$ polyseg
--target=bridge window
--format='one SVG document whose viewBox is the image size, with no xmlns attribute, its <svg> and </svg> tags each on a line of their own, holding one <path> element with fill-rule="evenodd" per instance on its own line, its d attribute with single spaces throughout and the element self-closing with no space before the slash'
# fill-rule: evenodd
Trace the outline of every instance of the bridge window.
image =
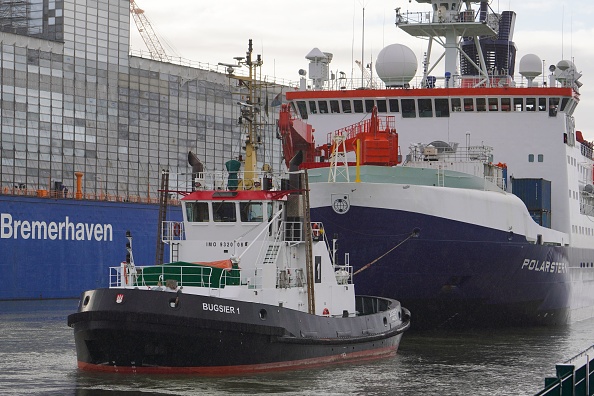
<svg viewBox="0 0 594 396">
<path fill-rule="evenodd" d="M 506 112 L 511 111 L 511 99 L 509 98 L 501 98 L 501 110 Z"/>
<path fill-rule="evenodd" d="M 536 98 L 527 98 L 526 101 L 526 111 L 535 111 L 536 109 Z"/>
<path fill-rule="evenodd" d="M 413 99 L 402 99 L 401 106 L 402 104 L 402 114 L 403 118 L 415 118 L 416 116 L 416 111 L 415 100 Z"/>
<path fill-rule="evenodd" d="M 523 98 L 515 98 L 513 99 L 514 107 L 514 111 L 515 111 L 519 112 L 524 111 Z"/>
<path fill-rule="evenodd" d="M 474 99 L 472 98 L 464 98 L 464 111 L 474 111 Z"/>
<path fill-rule="evenodd" d="M 476 108 L 478 112 L 484 112 L 487 110 L 486 107 L 486 99 L 484 98 L 476 98 Z"/>
<path fill-rule="evenodd" d="M 386 100 L 377 100 L 376 103 L 378 109 L 378 113 L 386 113 L 387 111 L 387 107 Z"/>
<path fill-rule="evenodd" d="M 363 105 L 362 100 L 353 100 L 354 108 L 355 113 L 363 113 Z"/>
<path fill-rule="evenodd" d="M 489 111 L 498 111 L 499 109 L 498 102 L 498 98 L 488 98 L 488 107 Z"/>
<path fill-rule="evenodd" d="M 302 119 L 308 119 L 308 114 L 305 101 L 298 101 L 297 103 L 297 107 L 300 115 Z"/>
<path fill-rule="evenodd" d="M 322 100 L 318 103 L 320 114 L 327 114 L 328 112 L 328 105 L 327 101 L 323 100 L 322 102 Z"/>
<path fill-rule="evenodd" d="M 559 104 L 559 98 L 549 98 L 549 116 L 552 117 L 556 117 L 557 115 Z"/>
<path fill-rule="evenodd" d="M 539 98 L 538 101 L 538 110 L 541 111 L 546 111 L 547 107 L 546 106 L 546 98 Z"/>
<path fill-rule="evenodd" d="M 433 112 L 432 103 L 431 99 L 418 99 L 419 117 L 424 118 L 434 117 L 433 116 Z"/>
<path fill-rule="evenodd" d="M 339 104 L 338 100 L 330 100 L 330 107 L 331 113 L 339 113 L 340 111 Z"/>
<path fill-rule="evenodd" d="M 186 214 L 188 222 L 209 222 L 209 217 L 208 202 L 188 202 L 186 205 Z"/>
<path fill-rule="evenodd" d="M 439 98 L 435 99 L 435 116 L 438 117 L 449 117 L 449 106 L 448 99 L 442 99 Z"/>
<path fill-rule="evenodd" d="M 561 103 L 561 107 L 560 111 L 564 111 L 569 101 L 569 98 L 563 98 Z"/>
<path fill-rule="evenodd" d="M 461 99 L 459 98 L 451 98 L 451 108 L 452 112 L 460 112 L 462 108 L 461 105 Z M 437 105 L 436 103 L 436 107 L 437 109 Z"/>
<path fill-rule="evenodd" d="M 236 218 L 235 203 L 233 202 L 226 202 L 213 202 L 213 218 L 215 222 L 236 222 Z"/>
<path fill-rule="evenodd" d="M 371 113 L 373 109 L 374 105 L 374 100 L 370 99 L 366 99 L 365 102 L 365 112 L 367 113 Z"/>
<path fill-rule="evenodd" d="M 240 202 L 240 214 L 242 222 L 263 222 L 263 204 L 260 202 Z"/>
<path fill-rule="evenodd" d="M 398 99 L 389 99 L 389 104 L 390 112 L 395 112 L 395 113 L 399 112 L 399 103 Z"/>
<path fill-rule="evenodd" d="M 309 101 L 309 106 L 311 115 L 312 114 L 317 114 L 317 106 L 316 101 Z"/>
<path fill-rule="evenodd" d="M 341 103 L 342 103 L 342 107 L 343 113 L 350 113 L 352 112 L 351 108 L 351 104 L 350 100 L 342 100 Z"/>
</svg>

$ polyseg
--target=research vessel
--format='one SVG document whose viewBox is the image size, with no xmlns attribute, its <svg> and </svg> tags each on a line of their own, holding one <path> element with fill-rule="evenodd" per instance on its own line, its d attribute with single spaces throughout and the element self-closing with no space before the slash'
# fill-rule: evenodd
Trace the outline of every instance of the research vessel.
<svg viewBox="0 0 594 396">
<path fill-rule="evenodd" d="M 288 104 L 282 108 L 278 126 L 283 139 L 285 160 L 298 154 L 305 158 L 300 168 L 309 168 L 312 220 L 323 221 L 327 232 L 338 237 L 344 247 L 357 246 L 350 254 L 359 291 L 397 298 L 415 313 L 415 328 L 564 324 L 594 316 L 594 202 L 592 145 L 575 127 L 574 112 L 580 100 L 581 75 L 572 60 L 561 60 L 547 67 L 537 54 L 524 53 L 519 62 L 519 76 L 515 75 L 516 48 L 513 37 L 516 14 L 512 11 L 494 12 L 489 1 L 458 1 L 416 0 L 433 8 L 430 12 L 406 12 L 396 8 L 396 25 L 403 33 L 429 40 L 420 78 L 416 78 L 418 62 L 413 50 L 401 44 L 391 44 L 380 51 L 374 64 L 375 78 L 363 66 L 364 84 L 351 89 L 337 73 L 334 79 L 328 77 L 332 55 L 315 48 L 305 57 L 310 61 L 309 74 L 302 69 L 300 88 L 287 93 Z M 438 44 L 445 48 L 442 54 L 435 55 Z M 441 74 L 435 65 L 444 65 Z"/>
</svg>

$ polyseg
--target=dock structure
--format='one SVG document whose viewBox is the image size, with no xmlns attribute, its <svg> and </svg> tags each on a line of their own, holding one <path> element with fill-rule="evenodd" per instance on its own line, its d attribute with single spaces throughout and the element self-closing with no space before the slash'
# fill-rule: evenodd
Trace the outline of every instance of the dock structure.
<svg viewBox="0 0 594 396">
<path fill-rule="evenodd" d="M 556 365 L 556 377 L 549 377 L 545 378 L 545 388 L 534 396 L 563 396 L 567 395 L 576 396 L 580 396 L 585 395 L 589 396 L 594 395 L 594 364 L 591 359 L 594 355 L 594 345 L 565 362 Z"/>
</svg>

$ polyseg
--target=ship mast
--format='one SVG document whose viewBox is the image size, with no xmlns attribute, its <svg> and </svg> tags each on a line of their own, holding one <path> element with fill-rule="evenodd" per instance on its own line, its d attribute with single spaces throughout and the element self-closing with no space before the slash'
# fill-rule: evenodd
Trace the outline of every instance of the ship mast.
<svg viewBox="0 0 594 396">
<path fill-rule="evenodd" d="M 493 13 L 489 14 L 489 8 L 488 1 L 464 0 L 452 0 L 448 1 L 438 0 L 417 0 L 418 3 L 431 3 L 433 10 L 433 16 L 429 13 L 409 12 L 402 14 L 400 8 L 396 8 L 396 25 L 401 29 L 412 36 L 419 37 L 425 37 L 429 39 L 426 55 L 426 65 L 424 69 L 423 81 L 428 82 L 427 78 L 439 62 L 444 58 L 446 87 L 451 86 L 450 79 L 456 76 L 474 76 L 472 86 L 490 86 L 493 82 L 490 77 L 494 75 L 507 76 L 513 71 L 513 58 L 515 54 L 515 47 L 510 40 L 513 33 L 514 14 L 507 12 L 502 16 Z M 444 52 L 433 64 L 431 63 L 432 47 L 433 42 L 443 45 Z M 479 9 L 474 11 L 471 7 L 471 3 L 480 3 Z M 458 70 L 458 57 L 463 65 L 462 70 Z M 466 10 L 461 9 L 466 3 Z"/>
<path fill-rule="evenodd" d="M 248 50 L 245 57 L 234 57 L 238 64 L 230 64 L 218 63 L 227 67 L 227 77 L 237 80 L 239 91 L 235 92 L 240 96 L 240 100 L 237 104 L 241 107 L 241 114 L 239 118 L 239 122 L 242 127 L 242 137 L 245 143 L 244 174 L 243 179 L 239 181 L 238 189 L 248 190 L 259 189 L 257 170 L 257 151 L 262 142 L 262 133 L 263 123 L 261 119 L 261 109 L 262 105 L 261 96 L 261 84 L 258 79 L 257 73 L 260 69 L 263 63 L 262 59 L 259 53 L 254 61 L 253 56 L 253 50 L 252 39 L 249 39 Z M 234 75 L 234 69 L 245 65 L 248 69 L 248 76 L 242 76 Z"/>
</svg>

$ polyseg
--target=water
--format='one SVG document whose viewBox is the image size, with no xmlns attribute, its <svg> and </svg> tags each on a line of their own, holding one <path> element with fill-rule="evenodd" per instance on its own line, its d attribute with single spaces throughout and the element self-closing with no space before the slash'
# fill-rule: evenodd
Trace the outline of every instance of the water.
<svg viewBox="0 0 594 396">
<path fill-rule="evenodd" d="M 543 387 L 544 377 L 554 375 L 554 365 L 568 359 L 594 344 L 594 319 L 563 327 L 541 328 L 410 333 L 404 335 L 398 354 L 393 358 L 367 363 L 341 365 L 327 368 L 226 378 L 216 377 L 150 375 L 130 375 L 80 372 L 76 367 L 76 357 L 72 330 L 66 326 L 66 316 L 76 310 L 77 300 L 60 300 L 56 301 L 32 301 L 0 302 L 0 395 L 79 395 L 90 396 L 217 395 L 369 395 L 534 395 Z"/>
</svg>

